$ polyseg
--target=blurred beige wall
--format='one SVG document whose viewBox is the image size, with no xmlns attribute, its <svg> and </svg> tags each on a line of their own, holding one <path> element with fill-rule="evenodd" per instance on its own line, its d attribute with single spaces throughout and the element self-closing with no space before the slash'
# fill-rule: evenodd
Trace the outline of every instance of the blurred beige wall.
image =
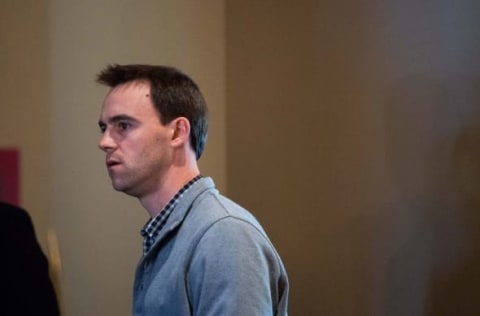
<svg viewBox="0 0 480 316">
<path fill-rule="evenodd" d="M 51 158 L 53 227 L 57 230 L 63 263 L 62 289 L 65 315 L 131 315 L 131 297 L 134 269 L 141 253 L 141 240 L 139 231 L 147 219 L 147 213 L 136 200 L 113 191 L 104 166 L 104 156 L 96 146 L 100 136 L 97 124 L 101 103 L 107 90 L 94 82 L 95 74 L 109 63 L 148 63 L 174 65 L 191 75 L 199 84 L 210 106 L 212 117 L 209 142 L 201 166 L 204 174 L 213 176 L 222 190 L 225 186 L 225 157 L 224 120 L 225 92 L 224 14 L 223 1 L 212 0 L 199 2 L 191 0 L 177 1 L 71 1 L 51 0 L 50 29 L 51 50 L 50 59 L 51 83 L 49 93 L 51 104 Z"/>
<path fill-rule="evenodd" d="M 384 1 L 283 1 L 227 0 L 227 136 L 228 186 L 230 196 L 254 211 L 270 234 L 286 264 L 291 283 L 290 315 L 480 315 L 480 217 L 479 213 L 480 173 L 480 73 L 478 29 L 480 4 L 473 1 L 388 0 Z"/>
<path fill-rule="evenodd" d="M 225 135 L 225 49 L 224 1 L 212 0 L 199 2 L 191 0 L 173 1 L 17 1 L 0 0 L 0 147 L 15 147 L 21 149 L 21 204 L 31 212 L 38 236 L 47 253 L 47 230 L 53 230 L 57 236 L 63 271 L 60 276 L 60 297 L 65 315 L 130 315 L 133 272 L 141 252 L 140 230 L 147 219 L 146 211 L 135 200 L 113 191 L 104 167 L 104 157 L 96 145 L 100 135 L 97 124 L 100 106 L 107 89 L 94 83 L 95 75 L 109 63 L 148 63 L 174 65 L 191 75 L 203 91 L 211 110 L 209 143 L 200 164 L 203 174 L 212 176 L 221 190 L 226 190 Z"/>
<path fill-rule="evenodd" d="M 221 189 L 253 212 L 263 224 L 286 263 L 291 282 L 290 315 L 479 315 L 480 308 L 476 300 L 480 293 L 480 212 L 480 121 L 479 117 L 480 45 L 475 33 L 480 7 L 475 1 L 458 0 L 454 6 L 445 1 L 421 0 L 371 2 L 311 0 L 293 2 L 237 0 L 181 1 L 18 1 L 0 0 L 0 145 L 21 149 L 21 203 L 29 210 L 45 251 L 47 229 L 53 229 L 58 237 L 63 270 L 59 278 L 64 315 L 130 315 L 132 276 L 141 248 L 139 230 L 148 217 L 137 201 L 112 190 L 104 168 L 102 153 L 97 149 L 99 108 L 106 89 L 94 83 L 94 75 L 108 63 L 140 62 L 176 65 L 187 72 L 200 84 L 211 109 L 211 127 L 207 151 L 201 161 L 202 173 L 213 176 Z"/>
<path fill-rule="evenodd" d="M 50 49 L 48 43 L 48 1 L 29 0 L 25 1 L 9 1 L 1 0 L 0 5 L 0 147 L 18 149 L 20 153 L 20 205 L 28 210 L 35 225 L 36 232 L 43 247 L 45 248 L 48 222 L 49 200 L 49 193 L 50 179 L 47 165 L 49 150 L 49 118 L 50 110 L 48 100 L 48 56 Z"/>
</svg>

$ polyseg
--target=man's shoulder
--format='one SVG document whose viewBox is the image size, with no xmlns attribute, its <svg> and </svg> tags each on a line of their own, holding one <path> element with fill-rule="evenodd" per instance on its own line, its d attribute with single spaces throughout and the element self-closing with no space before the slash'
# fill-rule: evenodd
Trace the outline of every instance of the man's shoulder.
<svg viewBox="0 0 480 316">
<path fill-rule="evenodd" d="M 34 237 L 34 230 L 32 221 L 28 213 L 22 208 L 13 205 L 0 202 L 0 240 L 1 248 L 5 250 L 5 247 L 19 247 L 21 243 L 23 246 L 23 241 L 29 239 L 33 235 Z"/>
<path fill-rule="evenodd" d="M 198 209 L 196 208 L 202 209 L 202 212 L 207 213 L 211 213 L 211 215 L 224 216 L 236 216 L 243 217 L 245 216 L 250 217 L 251 215 L 249 211 L 239 204 L 228 197 L 219 192 L 217 188 L 213 186 L 204 185 L 200 184 L 194 198 L 191 200 L 191 204 L 192 208 Z"/>
<path fill-rule="evenodd" d="M 7 223 L 5 222 L 12 221 L 25 221 L 29 222 L 30 218 L 28 214 L 24 209 L 14 205 L 5 203 L 4 202 L 0 202 L 0 217 L 2 218 L 2 222 Z"/>
<path fill-rule="evenodd" d="M 173 215 L 173 218 L 185 220 L 192 223 L 198 229 L 201 227 L 208 227 L 213 223 L 223 219 L 238 220 L 248 223 L 259 228 L 261 227 L 257 220 L 247 209 L 219 192 L 215 186 L 211 178 L 205 177 L 195 183 L 180 201 Z"/>
<path fill-rule="evenodd" d="M 187 217 L 197 226 L 211 226 L 214 222 L 223 225 L 228 225 L 233 222 L 240 221 L 255 227 L 263 232 L 263 229 L 258 221 L 252 213 L 244 207 L 231 199 L 221 194 L 216 190 L 203 191 L 191 205 L 190 213 Z"/>
</svg>

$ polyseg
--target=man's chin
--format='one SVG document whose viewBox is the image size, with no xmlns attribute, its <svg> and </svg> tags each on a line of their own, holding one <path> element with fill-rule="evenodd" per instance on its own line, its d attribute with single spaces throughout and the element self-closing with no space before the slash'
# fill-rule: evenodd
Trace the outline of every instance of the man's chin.
<svg viewBox="0 0 480 316">
<path fill-rule="evenodd" d="M 136 197 L 137 196 L 134 191 L 134 190 L 135 189 L 130 186 L 120 184 L 112 182 L 112 185 L 115 190 L 119 192 L 122 192 L 128 195 Z"/>
<path fill-rule="evenodd" d="M 120 192 L 124 192 L 128 190 L 128 186 L 124 185 L 126 184 L 116 182 L 112 180 L 112 186 L 114 189 L 115 190 Z"/>
</svg>

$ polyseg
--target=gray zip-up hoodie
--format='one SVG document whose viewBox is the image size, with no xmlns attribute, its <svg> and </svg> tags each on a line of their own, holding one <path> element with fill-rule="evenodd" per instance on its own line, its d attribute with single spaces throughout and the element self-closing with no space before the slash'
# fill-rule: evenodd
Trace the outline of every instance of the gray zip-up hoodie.
<svg viewBox="0 0 480 316">
<path fill-rule="evenodd" d="M 211 178 L 202 178 L 187 190 L 176 206 L 151 249 L 140 261 L 136 271 L 134 288 L 133 311 L 134 316 L 147 316 L 228 315 L 250 316 L 259 315 L 287 315 L 289 285 L 285 268 L 278 254 L 260 224 L 249 212 L 225 197 L 219 194 Z"/>
</svg>

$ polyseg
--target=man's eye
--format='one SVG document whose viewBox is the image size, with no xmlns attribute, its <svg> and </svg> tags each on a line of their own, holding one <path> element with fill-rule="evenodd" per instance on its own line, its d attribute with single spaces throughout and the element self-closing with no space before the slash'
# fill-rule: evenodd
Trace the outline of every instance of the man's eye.
<svg viewBox="0 0 480 316">
<path fill-rule="evenodd" d="M 106 126 L 102 125 L 100 127 L 99 125 L 100 131 L 102 134 L 105 132 L 106 128 Z"/>
<path fill-rule="evenodd" d="M 117 125 L 120 130 L 125 130 L 129 128 L 131 124 L 130 124 L 126 122 L 119 122 L 118 125 Z"/>
</svg>

